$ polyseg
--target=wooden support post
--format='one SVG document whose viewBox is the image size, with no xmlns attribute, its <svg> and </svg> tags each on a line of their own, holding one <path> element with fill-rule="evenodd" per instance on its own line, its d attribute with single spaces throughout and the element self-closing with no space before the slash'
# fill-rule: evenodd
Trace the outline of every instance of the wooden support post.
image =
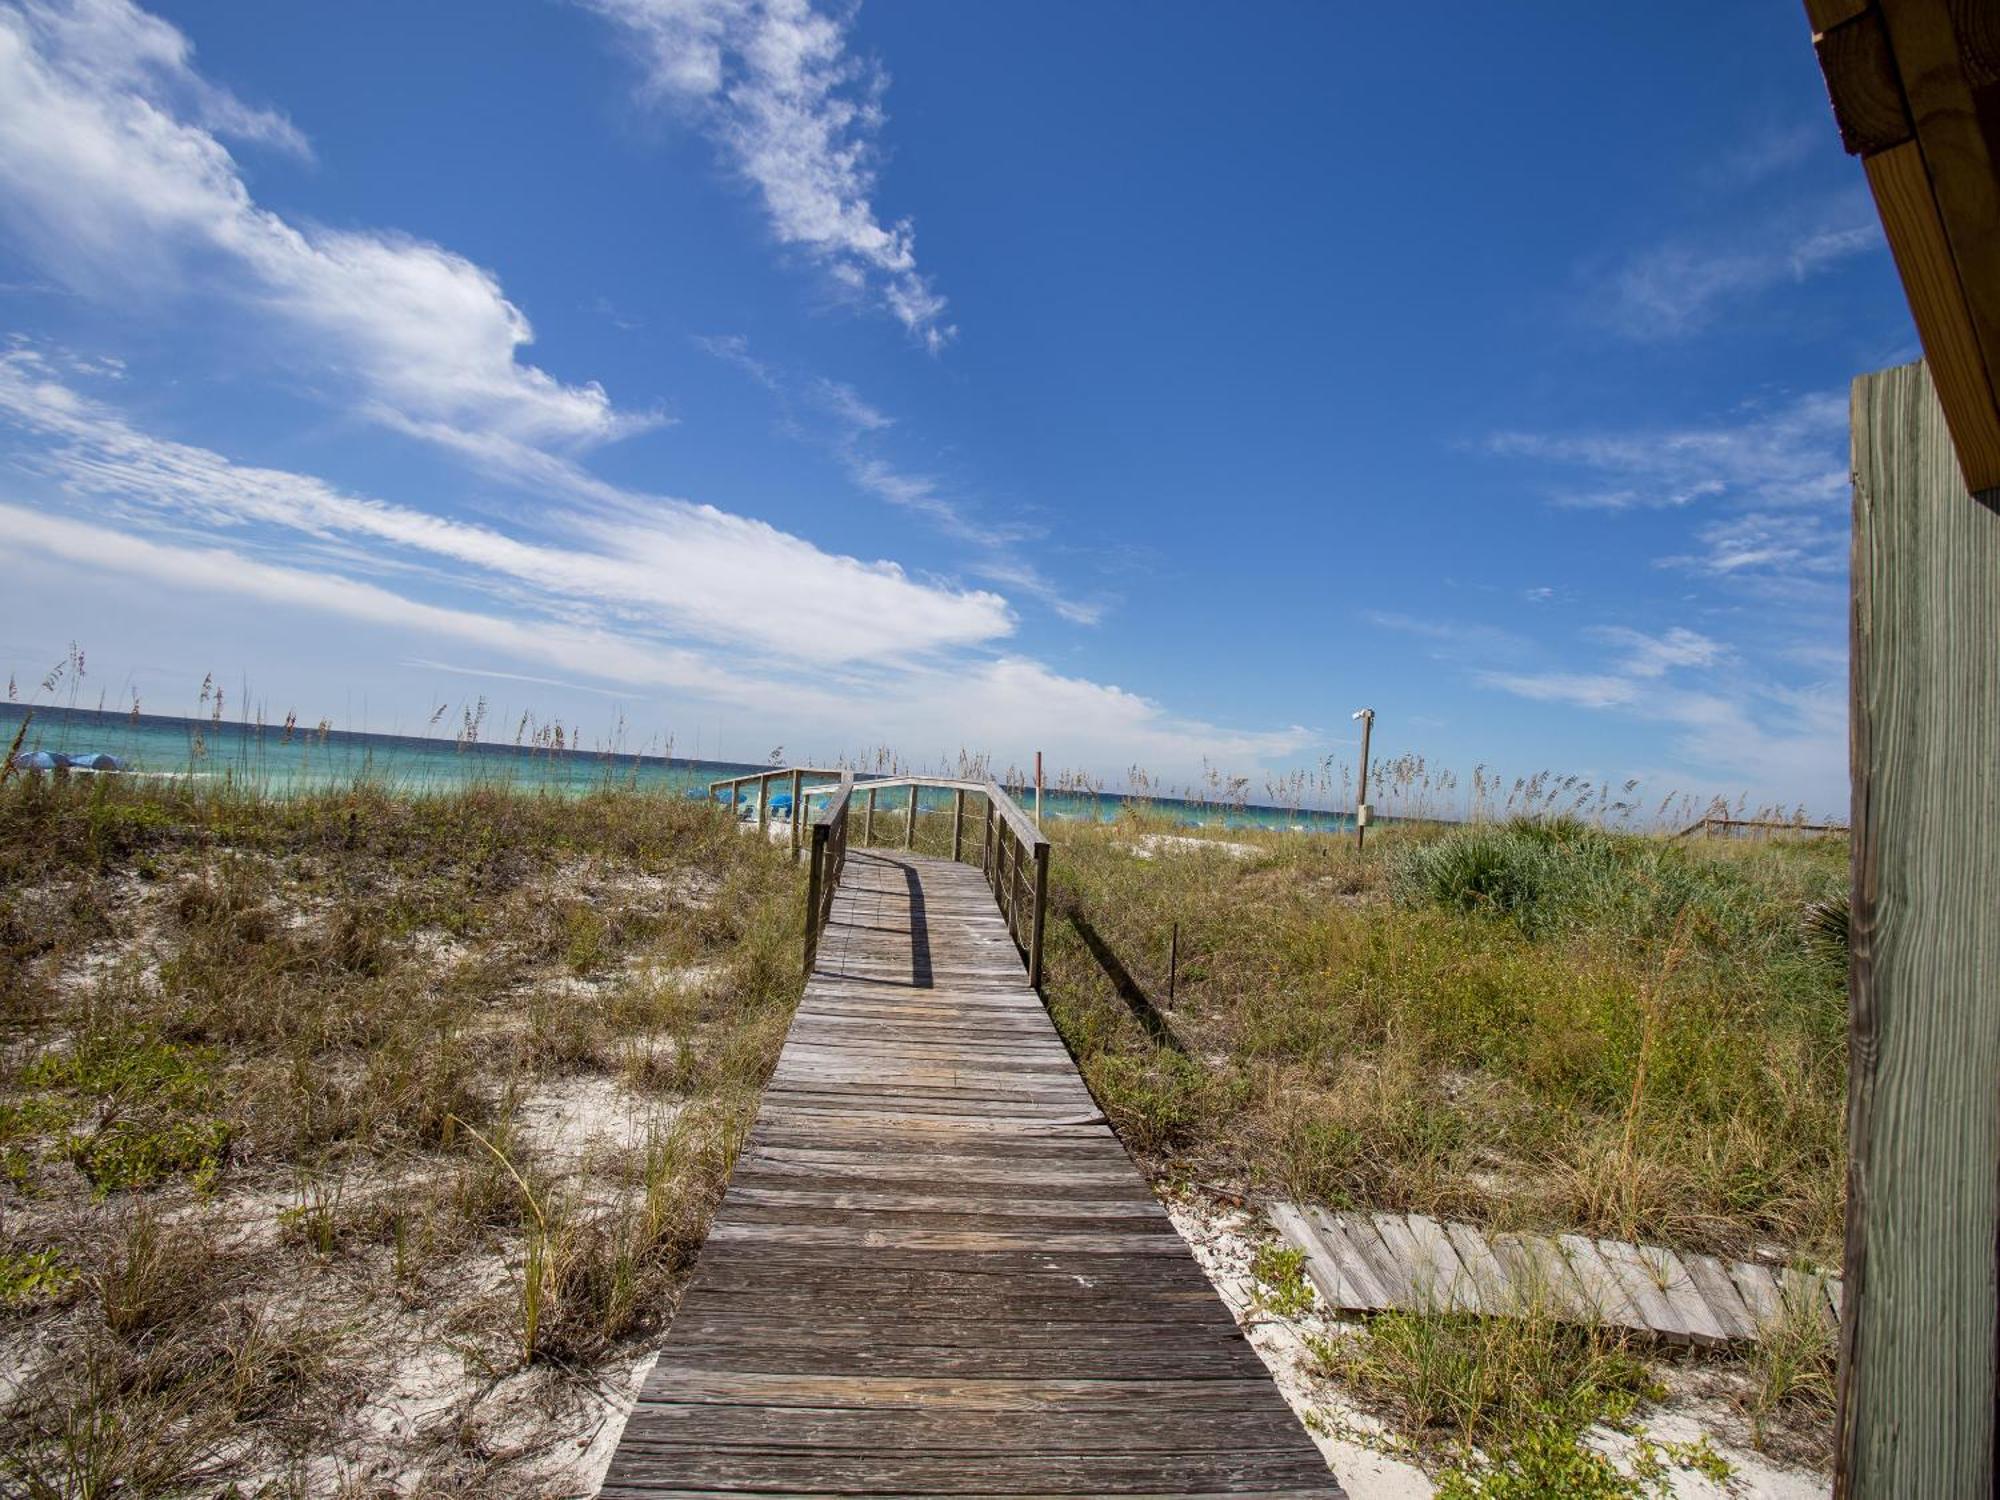
<svg viewBox="0 0 2000 1500">
<path fill-rule="evenodd" d="M 955 863 L 960 861 L 962 853 L 963 822 L 965 805 L 965 792 L 963 788 L 955 789 L 954 799 L 952 849 L 952 859 Z"/>
<path fill-rule="evenodd" d="M 791 845 L 795 861 L 801 851 L 801 835 L 804 823 L 803 772 L 795 768 L 791 774 Z"/>
<path fill-rule="evenodd" d="M 918 807 L 919 785 L 913 781 L 909 789 L 908 813 L 906 825 L 905 844 L 906 850 L 913 849 Z"/>
<path fill-rule="evenodd" d="M 1036 844 L 1034 852 L 1034 885 L 1031 934 L 1029 949 L 1029 982 L 1032 989 L 1040 990 L 1043 971 L 1043 945 L 1047 899 L 1049 845 L 1045 842 Z"/>
<path fill-rule="evenodd" d="M 1035 752 L 1035 792 L 1034 815 L 1035 826 L 1039 830 L 1042 825 L 1043 777 L 1043 758 L 1041 750 Z"/>
<path fill-rule="evenodd" d="M 824 881 L 826 877 L 826 847 L 829 830 L 825 825 L 814 826 L 812 833 L 809 877 L 804 936 L 804 972 L 809 978 L 814 968 Z"/>
<path fill-rule="evenodd" d="M 1835 1494 L 1852 1497 L 1993 1494 L 2000 1327 L 1995 1265 L 2000 1217 L 2000 783 L 2000 488 L 1968 495 L 1928 369 L 1916 364 L 1865 376 L 1855 383 L 1851 755 L 1853 781 L 1848 1192 Z"/>
<path fill-rule="evenodd" d="M 1168 1002 L 1170 1008 L 1174 1001 L 1177 977 L 1178 941 L 1178 923 L 1174 922 L 1170 942 Z"/>
<path fill-rule="evenodd" d="M 1015 919 L 1015 883 L 1018 870 L 1018 840 L 1011 830 L 1003 827 L 1001 831 L 1000 856 L 1002 879 L 1001 904 L 1010 936 L 1018 940 L 1018 925 Z M 1011 861 L 1008 856 L 1010 849 L 1015 851 Z"/>
<path fill-rule="evenodd" d="M 740 787 L 740 782 L 733 780 L 729 783 L 730 789 L 729 806 L 732 819 L 738 815 L 738 795 Z"/>
<path fill-rule="evenodd" d="M 871 787 L 867 794 L 865 807 L 863 839 L 863 847 L 872 847 L 872 828 L 876 806 L 877 791 Z"/>
<path fill-rule="evenodd" d="M 760 833 L 766 832 L 768 826 L 771 776 L 767 773 L 759 776 L 758 781 L 758 826 Z"/>
<path fill-rule="evenodd" d="M 1371 813 L 1367 800 L 1369 765 L 1369 750 L 1374 712 L 1373 708 L 1365 708 L 1352 716 L 1362 721 L 1359 784 L 1356 811 L 1357 851 L 1365 847 L 1365 832 Z"/>
<path fill-rule="evenodd" d="M 995 810 L 990 795 L 985 799 L 985 808 L 982 835 L 982 871 L 986 876 L 997 897 L 997 885 L 994 879 L 994 842 Z"/>
</svg>

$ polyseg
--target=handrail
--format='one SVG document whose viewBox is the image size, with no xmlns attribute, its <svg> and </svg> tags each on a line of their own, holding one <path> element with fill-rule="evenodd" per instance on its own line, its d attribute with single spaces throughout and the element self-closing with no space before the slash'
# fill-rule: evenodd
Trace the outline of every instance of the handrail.
<svg viewBox="0 0 2000 1500">
<path fill-rule="evenodd" d="M 985 836 L 982 842 L 982 866 L 1014 941 L 1027 954 L 1029 983 L 1036 990 L 1041 988 L 1050 842 L 1004 790 L 989 779 L 982 788 L 987 798 Z M 1021 910 L 1024 854 L 1033 871 L 1029 879 L 1030 910 L 1024 925 Z"/>
<path fill-rule="evenodd" d="M 909 798 L 901 832 L 902 847 L 914 848 L 919 793 L 925 788 L 953 792 L 951 856 L 955 862 L 963 856 L 965 802 L 968 795 L 979 795 L 986 801 L 979 861 L 1012 939 L 1025 958 L 1030 985 L 1039 990 L 1043 973 L 1050 843 L 1014 799 L 994 781 L 940 776 L 900 775 L 858 777 L 851 771 L 832 773 L 799 768 L 796 776 L 839 774 L 838 785 L 805 786 L 795 780 L 794 825 L 805 807 L 824 794 L 831 800 L 811 812 L 805 962 L 810 974 L 820 938 L 828 922 L 848 846 L 848 817 L 857 801 L 864 802 L 860 847 L 873 844 L 874 812 L 882 792 L 908 790 Z M 736 782 L 795 775 L 791 767 L 730 780 Z"/>
<path fill-rule="evenodd" d="M 847 811 L 854 784 L 852 773 L 843 773 L 836 799 L 814 816 L 811 828 L 811 849 L 804 943 L 804 972 L 809 978 L 814 967 L 819 940 L 831 915 L 834 898 L 844 866 L 847 847 Z"/>
<path fill-rule="evenodd" d="M 1778 819 L 1745 819 L 1711 815 L 1703 817 L 1671 836 L 1676 839 L 1684 839 L 1700 831 L 1705 837 L 1711 829 L 1719 828 L 1725 831 L 1735 828 L 1744 828 L 1805 833 L 1846 833 L 1850 831 L 1848 825 L 1797 821 Z"/>
</svg>

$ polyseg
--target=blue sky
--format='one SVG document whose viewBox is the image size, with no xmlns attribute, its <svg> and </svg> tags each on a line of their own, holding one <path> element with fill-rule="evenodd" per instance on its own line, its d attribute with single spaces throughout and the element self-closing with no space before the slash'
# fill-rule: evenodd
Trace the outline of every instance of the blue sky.
<svg viewBox="0 0 2000 1500">
<path fill-rule="evenodd" d="M 0 633 L 25 693 L 74 638 L 90 652 L 90 698 L 186 713 L 210 671 L 255 712 L 405 732 L 483 695 L 500 739 L 523 712 L 683 753 L 829 755 L 888 744 L 920 763 L 960 751 L 1185 781 L 1206 763 L 1253 779 L 1354 754 L 1352 708 L 1378 709 L 1377 752 L 1514 775 L 1541 769 L 1845 810 L 1846 389 L 1853 374 L 1916 357 L 1912 328 L 1857 166 L 1842 155 L 1796 7 L 1687 6 L 1668 29 L 1628 6 L 1466 7 L 1446 23 L 1413 7 L 864 4 L 698 0 L 258 7 L 0 2 Z"/>
</svg>

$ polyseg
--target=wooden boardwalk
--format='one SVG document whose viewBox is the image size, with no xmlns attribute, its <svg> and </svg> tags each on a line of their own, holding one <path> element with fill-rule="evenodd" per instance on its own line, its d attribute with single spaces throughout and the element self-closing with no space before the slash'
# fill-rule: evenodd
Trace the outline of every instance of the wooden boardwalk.
<svg viewBox="0 0 2000 1500">
<path fill-rule="evenodd" d="M 628 1422 L 601 1493 L 607 1496 L 982 1495 L 1339 1497 L 1343 1492 L 1092 1101 L 1034 991 L 981 871 L 940 859 L 858 848 L 849 855 L 787 1043 L 663 1351 Z"/>
</svg>

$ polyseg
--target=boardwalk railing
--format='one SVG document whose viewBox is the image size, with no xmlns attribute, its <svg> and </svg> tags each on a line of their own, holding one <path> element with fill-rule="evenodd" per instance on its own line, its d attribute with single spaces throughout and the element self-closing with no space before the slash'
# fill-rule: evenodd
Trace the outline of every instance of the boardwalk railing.
<svg viewBox="0 0 2000 1500">
<path fill-rule="evenodd" d="M 820 937 L 829 919 L 847 853 L 847 815 L 854 787 L 852 773 L 843 773 L 838 789 L 829 804 L 816 814 L 811 825 L 810 865 L 804 939 L 804 970 L 808 977 L 812 974 Z M 794 799 L 795 828 L 800 814 L 801 799 Z"/>
<path fill-rule="evenodd" d="M 982 867 L 1015 941 L 1027 954 L 1030 987 L 1040 990 L 1048 882 L 1049 842 L 1006 792 L 989 779 L 984 786 L 987 802 L 984 831 Z M 1023 886 L 1029 902 L 1025 917 L 1022 910 Z"/>
<path fill-rule="evenodd" d="M 1785 834 L 1848 834 L 1847 825 L 1773 819 L 1743 819 L 1720 816 L 1706 816 L 1675 833 L 1674 838 L 1684 839 L 1699 833 L 1705 839 L 1714 835 L 1729 836 L 1766 837 Z"/>
<path fill-rule="evenodd" d="M 983 798 L 979 863 L 1014 941 L 1026 961 L 1030 986 L 1040 988 L 1048 886 L 1049 842 L 1011 796 L 996 783 L 943 777 L 888 776 L 856 783 L 848 772 L 837 786 L 803 787 L 799 801 L 806 804 L 823 795 L 833 799 L 810 819 L 813 868 L 809 882 L 805 965 L 810 973 L 849 839 L 848 817 L 860 817 L 858 848 L 875 845 L 877 812 L 895 820 L 885 832 L 899 832 L 898 844 L 915 850 L 920 817 L 933 816 L 920 805 L 924 790 L 951 793 L 949 857 L 956 863 L 966 860 L 967 797 Z M 790 775 L 789 770 L 763 775 Z"/>
<path fill-rule="evenodd" d="M 747 786 L 755 784 L 759 829 L 767 828 L 771 801 L 771 782 L 790 780 L 790 821 L 792 846 L 795 859 L 801 848 L 805 817 L 805 778 L 837 781 L 852 780 L 852 772 L 808 767 L 775 767 L 764 771 L 712 781 L 708 786 L 712 798 L 727 788 L 729 794 L 728 803 L 732 816 L 737 812 L 739 797 Z"/>
</svg>

